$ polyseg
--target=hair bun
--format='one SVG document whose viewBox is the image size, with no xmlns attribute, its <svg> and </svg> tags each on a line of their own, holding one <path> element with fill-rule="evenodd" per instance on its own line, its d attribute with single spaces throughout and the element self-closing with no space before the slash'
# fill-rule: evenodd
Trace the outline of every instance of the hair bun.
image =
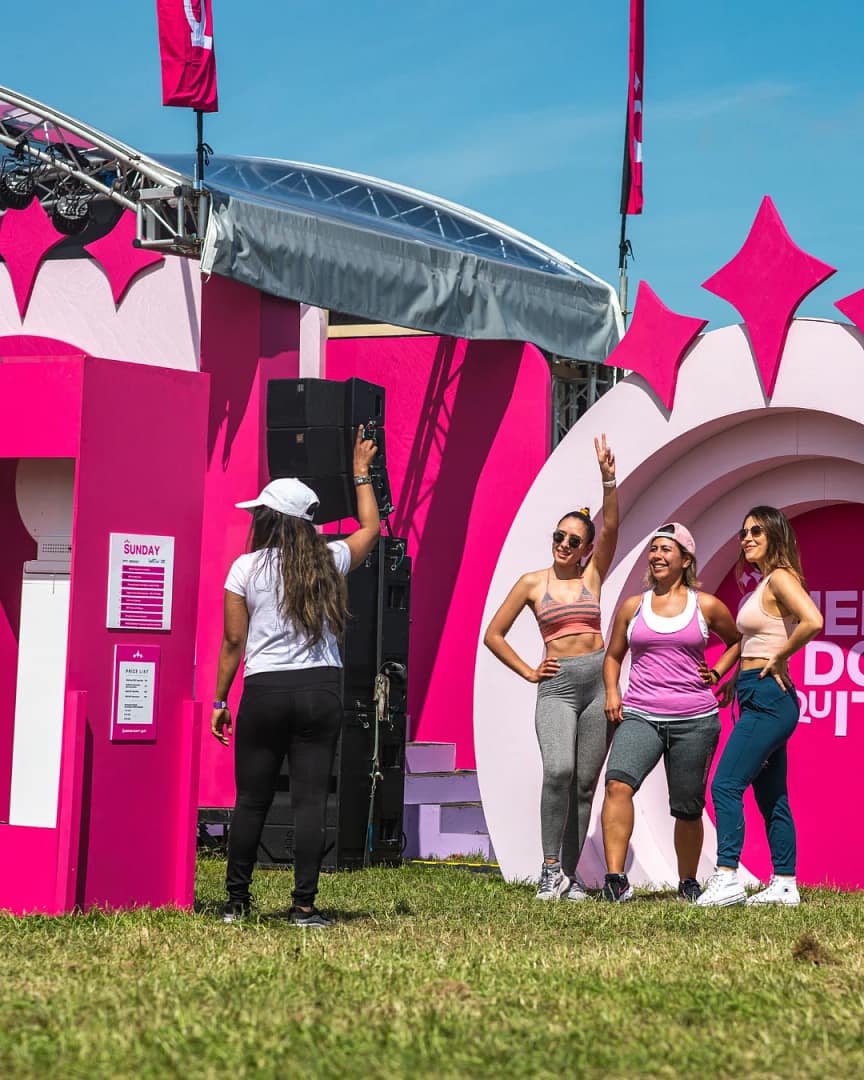
<svg viewBox="0 0 864 1080">
<path fill-rule="evenodd" d="M 590 508 L 586 506 L 580 509 L 579 513 L 587 517 L 590 517 Z"/>
</svg>

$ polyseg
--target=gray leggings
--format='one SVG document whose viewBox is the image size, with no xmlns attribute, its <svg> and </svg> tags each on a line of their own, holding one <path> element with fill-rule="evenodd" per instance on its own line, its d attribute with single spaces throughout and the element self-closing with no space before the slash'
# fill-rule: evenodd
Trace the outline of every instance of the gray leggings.
<svg viewBox="0 0 864 1080">
<path fill-rule="evenodd" d="M 541 800 L 541 835 L 544 858 L 560 858 L 564 874 L 571 874 L 575 870 L 586 838 L 594 792 L 613 733 L 613 727 L 605 718 L 605 691 L 602 676 L 604 649 L 590 654 L 560 659 L 560 670 L 557 675 L 538 684 L 535 724 L 543 765 L 543 780 Z"/>
</svg>

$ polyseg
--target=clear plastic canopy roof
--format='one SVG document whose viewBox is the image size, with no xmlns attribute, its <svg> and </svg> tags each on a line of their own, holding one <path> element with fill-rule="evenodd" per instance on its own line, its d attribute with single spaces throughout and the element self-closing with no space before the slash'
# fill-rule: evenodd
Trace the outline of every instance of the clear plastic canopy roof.
<svg viewBox="0 0 864 1080">
<path fill-rule="evenodd" d="M 418 240 L 543 272 L 600 280 L 562 255 L 492 219 L 423 192 L 364 175 L 302 163 L 270 159 L 220 156 L 212 158 L 205 173 L 207 186 L 234 197 L 279 207 L 307 208 L 310 213 L 362 225 L 384 233 Z M 193 155 L 160 154 L 158 160 L 176 172 L 190 175 L 194 167 Z"/>
</svg>

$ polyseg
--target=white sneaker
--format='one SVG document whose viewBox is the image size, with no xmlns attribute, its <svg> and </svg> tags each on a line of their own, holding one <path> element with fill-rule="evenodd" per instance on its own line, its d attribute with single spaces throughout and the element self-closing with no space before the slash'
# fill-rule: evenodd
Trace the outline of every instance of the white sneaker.
<svg viewBox="0 0 864 1080">
<path fill-rule="evenodd" d="M 560 863 L 548 863 L 544 861 L 541 870 L 539 887 L 535 898 L 539 900 L 558 900 L 569 889 L 570 879 L 562 872 Z"/>
<path fill-rule="evenodd" d="M 569 878 L 569 887 L 563 894 L 562 898 L 574 902 L 581 902 L 589 899 L 586 887 L 577 870 L 574 872 L 573 876 Z"/>
<path fill-rule="evenodd" d="M 703 907 L 714 906 L 730 906 L 744 903 L 746 899 L 745 890 L 738 880 L 736 872 L 731 872 L 718 869 L 706 885 L 705 889 L 695 902 L 697 906 Z"/>
<path fill-rule="evenodd" d="M 749 897 L 746 901 L 747 905 L 760 905 L 769 904 L 791 906 L 798 906 L 800 902 L 800 895 L 798 891 L 795 877 L 779 877 L 773 874 L 767 887 Z"/>
</svg>

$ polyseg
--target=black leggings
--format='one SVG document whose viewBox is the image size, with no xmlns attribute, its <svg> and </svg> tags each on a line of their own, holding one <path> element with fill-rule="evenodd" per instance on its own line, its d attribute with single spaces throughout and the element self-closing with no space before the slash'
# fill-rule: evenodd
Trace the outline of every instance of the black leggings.
<svg viewBox="0 0 864 1080">
<path fill-rule="evenodd" d="M 231 901 L 248 902 L 253 869 L 265 819 L 273 799 L 283 759 L 287 753 L 295 828 L 295 881 L 292 895 L 295 903 L 306 907 L 314 903 L 325 842 L 327 797 L 335 750 L 342 723 L 341 672 L 337 667 L 318 667 L 288 671 L 268 672 L 246 678 L 236 721 L 235 766 L 237 798 L 229 835 L 226 886 Z"/>
</svg>

